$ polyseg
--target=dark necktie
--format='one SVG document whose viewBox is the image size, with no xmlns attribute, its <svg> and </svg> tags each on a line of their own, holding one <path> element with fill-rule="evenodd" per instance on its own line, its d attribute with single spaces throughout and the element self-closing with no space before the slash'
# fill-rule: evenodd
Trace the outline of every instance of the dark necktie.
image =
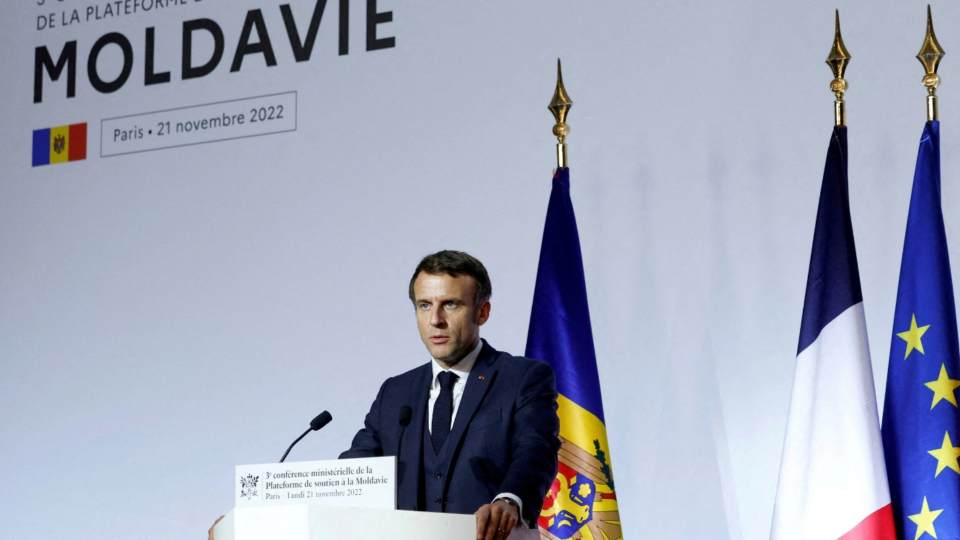
<svg viewBox="0 0 960 540">
<path fill-rule="evenodd" d="M 445 371 L 438 374 L 438 378 L 441 390 L 439 395 L 434 405 L 433 412 L 431 434 L 431 439 L 435 452 L 439 455 L 441 449 L 450 431 L 453 408 L 453 388 L 459 376 L 449 371 Z"/>
</svg>

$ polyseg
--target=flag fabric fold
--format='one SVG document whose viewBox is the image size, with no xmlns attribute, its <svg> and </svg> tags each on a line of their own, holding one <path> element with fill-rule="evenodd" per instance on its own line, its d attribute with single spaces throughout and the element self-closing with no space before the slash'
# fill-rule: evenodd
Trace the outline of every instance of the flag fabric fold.
<svg viewBox="0 0 960 540">
<path fill-rule="evenodd" d="M 557 378 L 561 446 L 558 474 L 545 499 L 538 523 L 543 538 L 550 540 L 581 538 L 585 540 L 614 540 L 622 538 L 621 528 L 603 412 L 596 358 L 589 314 L 579 238 L 570 193 L 569 168 L 558 168 L 555 173 L 544 230 L 525 356 L 546 361 L 554 368 Z"/>
<path fill-rule="evenodd" d="M 894 530 L 863 306 L 863 301 L 850 212 L 847 173 L 846 127 L 835 127 L 830 142 L 824 170 L 804 303 L 798 351 L 771 532 L 771 540 L 895 540 Z"/>
<path fill-rule="evenodd" d="M 919 146 L 904 243 L 890 352 L 882 431 L 896 527 L 900 538 L 918 540 L 922 538 L 952 539 L 960 537 L 960 414 L 955 390 L 960 386 L 960 353 L 954 297 L 940 193 L 939 121 L 928 121 Z"/>
</svg>

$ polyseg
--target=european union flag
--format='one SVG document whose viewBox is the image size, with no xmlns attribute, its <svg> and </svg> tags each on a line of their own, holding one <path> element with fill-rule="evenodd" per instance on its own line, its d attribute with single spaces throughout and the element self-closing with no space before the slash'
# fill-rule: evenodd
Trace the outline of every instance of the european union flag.
<svg viewBox="0 0 960 540">
<path fill-rule="evenodd" d="M 546 496 L 538 522 L 546 537 L 563 540 L 571 538 L 620 539 L 622 535 L 604 419 L 595 352 L 588 307 L 580 244 L 570 193 L 569 168 L 558 168 L 554 177 L 544 230 L 526 350 L 526 356 L 548 362 L 556 372 L 561 445 L 558 475 Z"/>
<path fill-rule="evenodd" d="M 939 540 L 960 538 L 960 411 L 956 395 L 960 382 L 960 352 L 953 289 L 940 195 L 939 121 L 928 121 L 920 142 L 906 231 L 894 322 L 882 426 L 882 435 L 898 538 L 918 540 L 926 535 Z"/>
</svg>

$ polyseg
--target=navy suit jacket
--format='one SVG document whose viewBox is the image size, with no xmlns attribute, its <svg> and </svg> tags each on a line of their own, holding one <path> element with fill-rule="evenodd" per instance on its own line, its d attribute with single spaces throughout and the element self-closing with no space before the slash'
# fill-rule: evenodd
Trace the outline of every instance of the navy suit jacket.
<svg viewBox="0 0 960 540">
<path fill-rule="evenodd" d="M 441 476 L 445 479 L 443 512 L 472 514 L 499 494 L 507 492 L 517 495 L 523 502 L 523 518 L 535 524 L 545 494 L 556 476 L 559 427 L 555 378 L 552 368 L 545 363 L 497 351 L 485 342 L 467 381 L 447 444 L 454 444 L 452 456 Z M 398 454 L 398 509 L 423 510 L 417 502 L 423 476 L 421 456 L 427 421 L 429 390 L 432 380 L 432 366 L 428 363 L 403 374 L 387 379 L 383 384 L 349 450 L 340 455 L 340 459 Z M 413 412 L 410 424 L 404 429 L 399 425 L 399 410 L 405 405 L 411 407 Z"/>
</svg>

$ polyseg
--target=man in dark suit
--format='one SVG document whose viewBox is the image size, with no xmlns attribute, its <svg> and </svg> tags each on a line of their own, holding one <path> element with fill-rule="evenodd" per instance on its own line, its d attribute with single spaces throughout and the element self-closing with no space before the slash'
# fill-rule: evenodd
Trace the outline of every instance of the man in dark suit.
<svg viewBox="0 0 960 540">
<path fill-rule="evenodd" d="M 535 526 L 545 494 L 556 474 L 559 445 L 555 379 L 552 369 L 545 363 L 497 351 L 479 337 L 479 327 L 489 319 L 491 284 L 483 263 L 463 252 L 442 251 L 424 258 L 412 276 L 408 292 L 415 307 L 420 335 L 432 358 L 431 362 L 385 381 L 351 446 L 340 458 L 398 455 L 398 505 L 399 509 L 477 514 L 477 540 L 498 540 L 506 537 L 518 522 Z"/>
</svg>

